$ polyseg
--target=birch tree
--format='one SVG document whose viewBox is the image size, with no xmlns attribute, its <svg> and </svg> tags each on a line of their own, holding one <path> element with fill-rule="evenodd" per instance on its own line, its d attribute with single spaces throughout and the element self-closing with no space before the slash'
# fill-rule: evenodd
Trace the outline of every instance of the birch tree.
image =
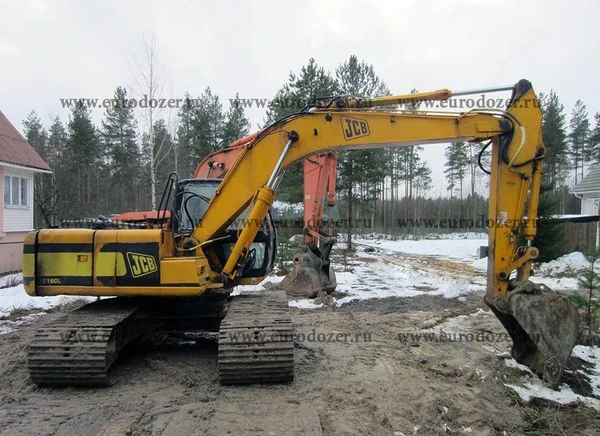
<svg viewBox="0 0 600 436">
<path fill-rule="evenodd" d="M 137 106 L 140 110 L 144 123 L 144 131 L 142 135 L 146 137 L 149 144 L 155 144 L 155 147 L 148 147 L 149 155 L 148 154 L 151 189 L 151 203 L 154 210 L 157 206 L 157 179 L 158 167 L 166 157 L 170 155 L 168 148 L 173 146 L 172 142 L 166 140 L 166 136 L 158 144 L 155 140 L 155 124 L 161 116 L 159 102 L 164 96 L 164 92 L 167 81 L 167 75 L 164 66 L 160 60 L 160 51 L 155 31 L 153 29 L 143 35 L 139 52 L 132 55 L 134 81 L 133 92 L 138 100 Z"/>
</svg>

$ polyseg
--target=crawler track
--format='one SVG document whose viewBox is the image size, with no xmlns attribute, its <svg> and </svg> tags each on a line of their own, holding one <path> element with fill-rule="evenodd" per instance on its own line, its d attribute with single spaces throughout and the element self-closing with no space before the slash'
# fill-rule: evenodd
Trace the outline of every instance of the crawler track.
<svg viewBox="0 0 600 436">
<path fill-rule="evenodd" d="M 292 381 L 294 374 L 294 357 L 293 328 L 285 291 L 278 290 L 251 294 L 244 294 L 234 297 L 226 316 L 222 321 L 219 333 L 219 349 L 218 364 L 220 381 L 224 384 L 234 384 L 280 382 Z"/>
<path fill-rule="evenodd" d="M 39 385 L 72 386 L 88 386 L 109 385 L 108 370 L 116 359 L 120 350 L 129 342 L 142 333 L 134 330 L 133 323 L 128 323 L 138 309 L 137 305 L 125 303 L 119 299 L 110 299 L 92 303 L 70 313 L 45 326 L 39 328 L 29 346 L 27 359 L 30 376 L 33 382 Z"/>
</svg>

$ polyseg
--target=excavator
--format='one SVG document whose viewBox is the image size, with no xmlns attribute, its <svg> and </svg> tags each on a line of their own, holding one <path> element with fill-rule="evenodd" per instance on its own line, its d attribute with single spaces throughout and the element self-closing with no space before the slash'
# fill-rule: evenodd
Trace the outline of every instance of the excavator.
<svg viewBox="0 0 600 436">
<path fill-rule="evenodd" d="M 408 146 L 416 144 L 443 144 L 453 141 L 486 142 L 491 149 L 487 286 L 484 300 L 513 339 L 512 356 L 555 387 L 559 384 L 578 333 L 578 314 L 571 301 L 530 279 L 532 263 L 540 254 L 534 243 L 543 162 L 546 152 L 541 136 L 542 115 L 533 87 L 527 79 L 510 86 L 455 92 L 445 89 L 426 93 L 368 98 L 337 96 L 276 121 L 247 142 L 222 179 L 168 179 L 174 193 L 168 228 L 142 229 L 45 229 L 29 233 L 24 241 L 23 272 L 24 288 L 30 296 L 78 295 L 103 297 L 38 328 L 29 346 L 27 359 L 30 377 L 37 385 L 110 385 L 109 369 L 125 346 L 142 335 L 151 331 L 201 329 L 218 333 L 218 371 L 221 384 L 292 381 L 294 374 L 294 354 L 293 327 L 285 292 L 273 289 L 231 296 L 234 286 L 260 283 L 273 268 L 276 237 L 269 211 L 276 197 L 276 189 L 284 171 L 295 163 L 314 155 L 342 150 Z M 439 112 L 415 113 L 398 109 L 398 105 L 419 100 L 446 100 L 454 96 L 496 91 L 512 91 L 511 104 L 504 110 L 474 110 L 461 113 Z"/>
<path fill-rule="evenodd" d="M 337 203 L 335 198 L 337 153 L 333 152 L 328 152 L 306 158 L 303 162 L 304 195 L 303 204 L 303 243 L 293 255 L 293 268 L 279 284 L 279 288 L 285 290 L 289 296 L 297 298 L 315 298 L 321 292 L 330 294 L 336 289 L 336 280 L 335 273 L 330 264 L 330 254 L 336 239 L 332 234 L 333 228 L 324 229 L 323 221 L 325 206 L 332 207 Z M 256 138 L 261 132 L 257 132 L 238 140 L 226 147 L 213 152 L 203 159 L 197 167 L 194 173 L 194 179 L 223 178 L 243 150 L 245 145 Z"/>
</svg>

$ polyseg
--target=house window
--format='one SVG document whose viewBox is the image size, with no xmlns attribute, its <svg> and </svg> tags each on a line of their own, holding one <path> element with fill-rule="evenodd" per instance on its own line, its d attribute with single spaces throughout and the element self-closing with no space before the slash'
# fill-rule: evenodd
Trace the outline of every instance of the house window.
<svg viewBox="0 0 600 436">
<path fill-rule="evenodd" d="M 28 179 L 19 177 L 4 175 L 4 202 L 5 206 L 29 206 L 28 189 Z"/>
</svg>

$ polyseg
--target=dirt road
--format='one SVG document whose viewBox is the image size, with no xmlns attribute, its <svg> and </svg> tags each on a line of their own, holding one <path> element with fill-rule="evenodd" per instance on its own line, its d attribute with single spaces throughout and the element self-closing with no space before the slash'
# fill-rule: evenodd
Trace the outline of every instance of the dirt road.
<svg viewBox="0 0 600 436">
<path fill-rule="evenodd" d="M 217 382 L 216 347 L 168 338 L 157 344 L 147 341 L 136 346 L 113 367 L 113 387 L 92 389 L 76 388 L 58 389 L 38 388 L 29 381 L 26 368 L 26 346 L 37 324 L 57 317 L 60 313 L 50 313 L 16 331 L 0 336 L 0 434 L 5 435 L 239 435 L 430 435 L 451 434 L 495 435 L 546 434 L 593 435 L 600 426 L 598 412 L 584 407 L 558 407 L 549 403 L 524 404 L 505 384 L 521 377 L 521 371 L 504 365 L 509 342 L 439 340 L 430 333 L 496 333 L 500 338 L 505 331 L 482 303 L 483 294 L 471 294 L 460 300 L 429 296 L 358 301 L 342 307 L 311 310 L 291 309 L 298 336 L 295 344 L 296 376 L 292 383 L 283 385 L 221 386 Z"/>
</svg>

